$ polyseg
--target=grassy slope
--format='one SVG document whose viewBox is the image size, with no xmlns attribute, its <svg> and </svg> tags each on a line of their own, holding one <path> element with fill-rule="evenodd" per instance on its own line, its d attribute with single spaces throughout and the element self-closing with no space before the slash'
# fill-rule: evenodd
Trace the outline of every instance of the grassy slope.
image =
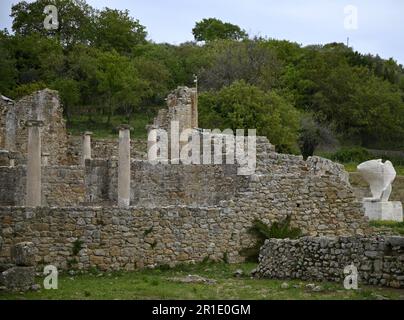
<svg viewBox="0 0 404 320">
<path fill-rule="evenodd" d="M 362 287 L 357 291 L 346 291 L 340 283 L 321 283 L 322 291 L 317 293 L 305 288 L 306 283 L 299 281 L 288 281 L 290 288 L 281 290 L 281 284 L 285 281 L 264 279 L 252 279 L 247 275 L 256 266 L 252 264 L 231 265 L 222 263 L 201 263 L 203 264 L 181 266 L 171 269 L 164 270 L 160 269 L 121 273 L 93 274 L 87 274 L 74 276 L 64 275 L 59 277 L 59 290 L 44 290 L 22 294 L 12 294 L 0 293 L 0 299 L 211 299 L 342 299 L 375 299 L 380 296 L 392 299 L 404 299 L 404 290 L 397 290 L 385 288 Z M 176 282 L 168 279 L 174 277 L 184 277 L 190 274 L 195 274 L 218 281 L 214 284 L 201 284 Z M 232 275 L 236 269 L 243 269 L 246 275 L 240 278 L 236 278 Z"/>
</svg>

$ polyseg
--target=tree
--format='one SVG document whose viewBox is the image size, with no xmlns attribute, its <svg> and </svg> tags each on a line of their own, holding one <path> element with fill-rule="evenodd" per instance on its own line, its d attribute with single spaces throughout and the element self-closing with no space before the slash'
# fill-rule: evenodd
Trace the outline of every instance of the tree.
<svg viewBox="0 0 404 320">
<path fill-rule="evenodd" d="M 274 87 L 280 74 L 281 64 L 277 58 L 273 50 L 260 41 L 247 40 L 242 42 L 226 41 L 219 41 L 209 46 L 208 50 L 211 51 L 211 61 L 210 65 L 204 68 L 200 75 L 201 87 L 206 90 L 212 89 L 218 90 L 224 86 L 228 86 L 238 80 L 243 80 L 248 83 L 259 87 L 265 90 L 268 90 Z"/>
<path fill-rule="evenodd" d="M 301 119 L 299 132 L 298 141 L 299 148 L 304 159 L 306 160 L 308 157 L 313 156 L 316 149 L 320 144 L 330 146 L 335 145 L 337 142 L 331 131 L 331 130 L 315 121 L 312 114 L 305 114 Z"/>
<path fill-rule="evenodd" d="M 113 9 L 106 8 L 98 13 L 95 22 L 95 37 L 94 44 L 98 47 L 104 50 L 111 50 L 113 49 L 122 54 L 130 54 L 134 46 L 145 43 L 147 33 L 144 26 L 141 25 L 138 20 L 136 20 L 129 16 L 128 10 L 121 11 Z"/>
<path fill-rule="evenodd" d="M 63 45 L 68 46 L 77 43 L 87 43 L 91 40 L 91 36 L 93 25 L 93 21 L 94 9 L 82 0 L 39 0 L 32 2 L 22 1 L 12 6 L 11 16 L 13 19 L 12 28 L 17 35 L 24 36 L 35 34 L 58 39 Z M 55 30 L 46 30 L 43 25 L 45 17 L 44 8 L 51 4 L 55 5 L 58 10 L 59 29 Z"/>
<path fill-rule="evenodd" d="M 122 107 L 128 118 L 129 118 L 134 108 L 138 105 L 145 94 L 147 83 L 139 78 L 138 73 L 132 62 L 126 57 L 120 55 L 114 51 L 110 52 L 101 52 L 98 57 L 96 74 L 98 85 L 97 87 L 98 93 L 104 100 L 104 110 L 107 117 L 107 124 L 110 124 L 111 117 L 118 108 Z"/>
<path fill-rule="evenodd" d="M 51 88 L 59 91 L 60 97 L 62 101 L 63 105 L 63 110 L 66 117 L 69 122 L 72 109 L 79 104 L 80 100 L 80 92 L 79 83 L 73 79 L 65 78 L 58 78 L 55 82 L 51 84 Z"/>
<path fill-rule="evenodd" d="M 218 93 L 208 92 L 201 94 L 199 100 L 200 120 L 202 127 L 208 128 L 213 126 L 217 126 L 221 129 L 229 128 L 233 130 L 240 129 L 257 129 L 257 133 L 266 137 L 277 146 L 277 151 L 288 152 L 292 151 L 296 142 L 298 127 L 299 129 L 299 112 L 286 100 L 273 91 L 266 92 L 255 86 L 250 85 L 243 81 L 237 81 L 229 86 L 222 88 Z M 213 119 L 215 123 L 210 122 Z"/>
<path fill-rule="evenodd" d="M 225 23 L 218 19 L 214 18 L 208 18 L 196 23 L 195 27 L 193 28 L 192 32 L 196 41 L 205 41 L 207 42 L 221 39 L 232 40 L 239 40 L 244 39 L 248 37 L 247 33 L 238 26 L 230 23 Z"/>
<path fill-rule="evenodd" d="M 0 94 L 7 96 L 9 96 L 12 88 L 16 85 L 17 76 L 17 71 L 15 67 L 15 59 L 13 54 L 11 48 L 12 39 L 7 32 L 0 32 L 0 71 L 1 75 L 0 80 Z"/>
</svg>

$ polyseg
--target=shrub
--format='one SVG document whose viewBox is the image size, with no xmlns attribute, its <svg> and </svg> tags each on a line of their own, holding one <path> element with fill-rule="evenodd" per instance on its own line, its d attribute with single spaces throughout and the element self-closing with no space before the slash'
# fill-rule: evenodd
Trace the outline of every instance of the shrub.
<svg viewBox="0 0 404 320">
<path fill-rule="evenodd" d="M 257 238 L 257 242 L 253 247 L 245 248 L 240 251 L 240 254 L 245 257 L 247 262 L 257 262 L 258 260 L 259 252 L 266 239 L 275 238 L 280 239 L 284 239 L 288 238 L 293 239 L 299 238 L 302 234 L 300 228 L 292 228 L 290 225 L 291 220 L 291 216 L 289 216 L 282 221 L 278 222 L 273 222 L 270 227 L 258 219 L 254 220 L 253 225 L 249 228 L 248 232 Z"/>
<path fill-rule="evenodd" d="M 331 156 L 331 160 L 336 161 L 342 163 L 348 163 L 353 162 L 357 163 L 362 162 L 369 160 L 373 158 L 372 154 L 366 149 L 361 147 L 354 147 L 350 148 L 342 148 L 333 154 Z"/>
<path fill-rule="evenodd" d="M 78 255 L 78 254 L 82 248 L 82 246 L 84 242 L 78 239 L 73 242 L 72 252 L 74 256 Z"/>
</svg>

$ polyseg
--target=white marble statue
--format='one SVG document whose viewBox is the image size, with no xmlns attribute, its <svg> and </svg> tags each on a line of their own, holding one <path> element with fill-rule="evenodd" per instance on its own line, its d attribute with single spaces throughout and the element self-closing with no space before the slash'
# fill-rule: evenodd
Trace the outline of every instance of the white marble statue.
<svg viewBox="0 0 404 320">
<path fill-rule="evenodd" d="M 361 164 L 357 167 L 358 171 L 364 179 L 365 181 L 369 183 L 371 192 L 373 197 L 371 198 L 365 198 L 364 201 L 388 201 L 391 193 L 392 189 L 391 185 L 394 180 L 396 176 L 396 172 L 391 162 L 387 160 L 384 164 L 381 159 L 373 160 L 367 161 Z"/>
<path fill-rule="evenodd" d="M 396 172 L 391 162 L 387 160 L 384 164 L 381 158 L 377 160 L 370 160 L 358 165 L 357 169 L 365 181 L 369 183 L 370 189 L 373 197 L 363 199 L 364 206 L 366 215 L 372 220 L 384 220 L 403 221 L 402 202 L 392 202 L 388 201 L 392 190 L 392 184 L 396 176 Z"/>
</svg>

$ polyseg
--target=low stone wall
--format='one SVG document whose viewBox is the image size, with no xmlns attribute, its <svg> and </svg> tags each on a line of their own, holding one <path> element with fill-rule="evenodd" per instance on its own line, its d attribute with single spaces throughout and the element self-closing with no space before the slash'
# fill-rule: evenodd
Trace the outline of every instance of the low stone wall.
<svg viewBox="0 0 404 320">
<path fill-rule="evenodd" d="M 82 167 L 74 166 L 47 166 L 42 168 L 42 204 L 45 206 L 74 206 L 84 202 L 85 196 L 84 171 Z M 0 206 L 10 205 L 19 206 L 25 205 L 26 189 L 26 166 L 19 166 L 15 167 L 0 167 Z"/>
<path fill-rule="evenodd" d="M 22 241 L 32 241 L 38 249 L 37 262 L 44 264 L 54 264 L 61 268 L 75 267 L 85 269 L 96 266 L 102 269 L 125 269 L 129 270 L 156 264 L 173 264 L 181 262 L 201 261 L 207 257 L 218 260 L 226 257 L 231 262 L 241 262 L 240 250 L 254 245 L 256 240 L 248 231 L 255 219 L 263 221 L 274 221 L 280 219 L 268 211 L 246 210 L 244 205 L 230 201 L 221 207 L 202 207 L 180 206 L 156 207 L 132 207 L 128 209 L 113 207 L 80 207 L 64 208 L 56 207 L 46 208 L 0 207 L 0 236 L 3 240 L 3 246 L 0 256 L 0 263 L 7 263 L 11 246 Z M 313 223 L 318 225 L 317 216 L 311 216 Z M 292 222 L 298 225 L 298 221 L 292 215 Z M 348 233 L 349 220 L 346 225 Z"/>
<path fill-rule="evenodd" d="M 196 208 L 181 206 L 159 208 L 143 208 L 133 207 L 129 209 L 80 207 L 76 208 L 40 208 L 32 209 L 17 207 L 0 207 L 0 238 L 4 239 L 0 257 L 0 263 L 10 263 L 10 250 L 14 244 L 24 241 L 33 241 L 38 251 L 36 258 L 38 264 L 52 264 L 64 269 L 71 268 L 86 269 L 97 267 L 103 270 L 133 269 L 156 264 L 174 264 L 182 262 L 202 261 L 206 257 L 221 261 L 226 255 L 230 262 L 237 262 L 242 260 L 239 254 L 240 249 L 250 245 L 254 241 L 244 227 L 250 225 L 254 215 L 244 216 L 233 210 L 212 207 Z"/>
<path fill-rule="evenodd" d="M 268 239 L 260 250 L 259 265 L 255 272 L 255 276 L 280 279 L 298 279 L 316 281 L 331 281 L 342 282 L 346 276 L 343 269 L 349 265 L 353 264 L 358 268 L 359 283 L 373 285 L 380 285 L 398 288 L 404 288 L 404 237 L 340 237 L 336 238 L 314 237 L 304 237 L 297 240 L 283 239 Z"/>
</svg>

